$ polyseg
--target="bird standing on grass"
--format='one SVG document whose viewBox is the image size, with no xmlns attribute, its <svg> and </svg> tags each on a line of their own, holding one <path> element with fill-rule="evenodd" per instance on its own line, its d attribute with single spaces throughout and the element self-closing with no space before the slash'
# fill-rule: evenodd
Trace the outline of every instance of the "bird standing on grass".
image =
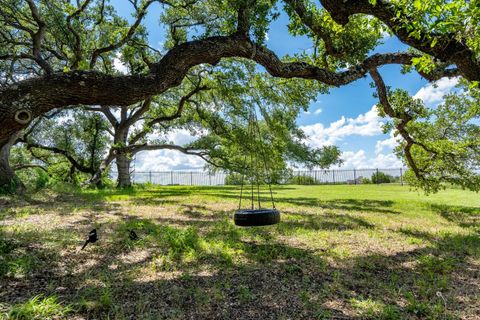
<svg viewBox="0 0 480 320">
<path fill-rule="evenodd" d="M 82 250 L 86 247 L 88 243 L 94 243 L 98 240 L 97 233 L 96 229 L 94 229 L 89 233 L 88 238 L 85 242 L 82 248 L 80 249 Z"/>
<path fill-rule="evenodd" d="M 129 230 L 129 239 L 133 241 L 135 241 L 139 239 L 139 238 L 135 231 L 133 230 Z"/>
</svg>

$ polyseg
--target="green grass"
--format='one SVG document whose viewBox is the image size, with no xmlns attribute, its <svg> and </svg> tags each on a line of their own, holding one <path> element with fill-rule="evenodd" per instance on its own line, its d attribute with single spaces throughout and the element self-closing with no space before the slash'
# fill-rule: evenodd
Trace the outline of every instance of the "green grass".
<svg viewBox="0 0 480 320">
<path fill-rule="evenodd" d="M 0 282 L 7 292 L 0 296 L 0 310 L 5 317 L 27 319 L 59 318 L 170 319 L 195 318 L 229 318 L 320 319 L 343 318 L 376 319 L 449 319 L 474 318 L 480 306 L 478 275 L 480 263 L 480 197 L 475 193 L 454 189 L 427 196 L 400 185 L 284 186 L 274 188 L 276 205 L 282 213 L 282 223 L 260 228 L 238 228 L 230 219 L 238 204 L 238 187 L 138 187 L 126 190 L 89 190 L 73 193 L 48 192 L 31 195 L 26 199 L 9 199 L 9 205 L 0 208 Z M 99 241 L 78 252 L 86 234 L 93 226 L 99 230 Z M 128 234 L 133 229 L 141 238 L 135 241 L 128 238 Z M 263 189 L 262 200 L 268 207 L 269 193 Z"/>
<path fill-rule="evenodd" d="M 10 310 L 5 316 L 7 319 L 24 320 L 40 320 L 57 319 L 61 317 L 68 315 L 72 310 L 69 306 L 64 306 L 58 302 L 58 298 L 55 296 L 44 297 L 39 295 L 33 297 L 27 301 L 23 303 L 13 305 Z"/>
</svg>

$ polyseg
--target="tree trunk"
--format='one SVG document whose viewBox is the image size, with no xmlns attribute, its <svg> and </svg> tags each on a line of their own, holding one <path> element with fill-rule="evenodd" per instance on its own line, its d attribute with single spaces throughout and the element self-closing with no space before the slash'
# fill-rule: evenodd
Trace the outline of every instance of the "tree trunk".
<svg viewBox="0 0 480 320">
<path fill-rule="evenodd" d="M 132 183 L 131 184 L 130 165 L 131 162 L 130 158 L 131 154 L 124 152 L 116 153 L 116 163 L 118 176 L 117 179 L 117 188 L 121 188 L 130 187 Z M 126 114 L 127 109 L 123 109 L 125 110 L 125 114 L 121 116 L 121 121 L 120 125 L 116 128 L 115 132 L 114 143 L 117 145 L 121 145 L 126 146 L 128 142 L 128 136 L 130 127 Z"/>
<path fill-rule="evenodd" d="M 109 154 L 104 159 L 97 170 L 92 176 L 91 178 L 82 184 L 82 186 L 92 185 L 93 186 L 97 186 L 101 185 L 101 182 L 102 176 L 104 172 L 110 164 L 115 158 L 115 156 L 113 150 L 114 149 L 110 149 Z"/>
<path fill-rule="evenodd" d="M 117 180 L 117 187 L 120 188 L 130 187 L 132 183 L 131 184 L 130 165 L 131 161 L 128 156 L 129 155 L 123 154 L 118 154 L 116 158 L 116 162 L 118 175 Z"/>
<path fill-rule="evenodd" d="M 10 166 L 9 161 L 9 159 L 11 144 L 5 144 L 0 150 L 0 188 L 2 189 L 10 187 L 14 182 L 15 173 L 14 172 Z"/>
<path fill-rule="evenodd" d="M 14 135 L 9 139 L 8 143 L 4 144 L 0 149 L 0 192 L 15 193 L 21 194 L 25 191 L 25 187 L 21 181 L 17 178 L 14 171 L 11 167 L 9 161 L 10 151 L 12 146 L 16 140 L 18 135 Z"/>
</svg>

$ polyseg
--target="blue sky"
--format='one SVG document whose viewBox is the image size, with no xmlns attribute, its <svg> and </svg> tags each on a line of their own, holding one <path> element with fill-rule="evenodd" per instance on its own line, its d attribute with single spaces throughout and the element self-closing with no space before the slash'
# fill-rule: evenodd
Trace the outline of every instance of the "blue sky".
<svg viewBox="0 0 480 320">
<path fill-rule="evenodd" d="M 377 103 L 377 99 L 373 97 L 374 90 L 370 86 L 371 79 L 369 76 L 342 87 L 331 89 L 329 94 L 319 94 L 316 100 L 311 103 L 308 112 L 301 114 L 298 119 L 298 123 L 310 137 L 309 143 L 316 148 L 326 144 L 334 144 L 340 147 L 343 153 L 344 164 L 341 168 L 360 168 L 373 167 L 388 168 L 401 166 L 401 162 L 391 153 L 396 140 L 389 134 L 383 134 L 380 127 L 383 120 L 378 117 L 372 107 Z M 416 73 L 401 74 L 399 66 L 386 66 L 379 69 L 388 86 L 405 89 L 411 94 L 424 100 L 427 105 L 434 105 L 439 103 L 443 95 L 451 90 L 456 83 L 456 79 L 441 79 L 437 86 L 430 85 Z M 136 162 L 136 169 L 140 171 L 159 170 L 181 170 L 202 169 L 203 163 L 200 159 L 183 155 L 173 151 L 154 151 L 137 155 Z M 311 41 L 306 37 L 293 37 L 287 32 L 288 17 L 283 13 L 277 20 L 272 23 L 268 35 L 266 46 L 281 57 L 287 54 L 292 54 L 306 50 L 312 47 Z M 164 28 L 158 21 L 160 6 L 156 3 L 150 10 L 144 21 L 149 33 L 150 45 L 159 48 L 164 40 Z M 375 53 L 403 51 L 408 48 L 395 37 L 386 36 L 383 40 L 384 44 L 376 48 Z M 132 21 L 130 4 L 124 0 L 113 0 L 112 2 L 117 8 L 119 14 Z M 183 143 L 193 140 L 187 132 L 175 132 L 169 138 L 176 143 Z"/>
</svg>

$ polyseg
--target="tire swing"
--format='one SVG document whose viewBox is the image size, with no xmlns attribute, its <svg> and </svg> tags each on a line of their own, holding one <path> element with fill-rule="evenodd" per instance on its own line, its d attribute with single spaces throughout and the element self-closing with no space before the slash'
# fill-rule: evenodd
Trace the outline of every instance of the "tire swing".
<svg viewBox="0 0 480 320">
<path fill-rule="evenodd" d="M 240 195 L 238 210 L 235 211 L 234 216 L 234 225 L 246 227 L 259 226 L 264 226 L 276 224 L 280 222 L 280 213 L 275 207 L 271 184 L 271 180 L 268 174 L 265 151 L 262 147 L 259 152 L 262 157 L 264 170 L 267 176 L 264 182 L 267 182 L 269 189 L 272 206 L 271 208 L 263 208 L 261 203 L 260 192 L 260 188 L 257 157 L 254 157 L 255 148 L 255 130 L 257 131 L 259 140 L 261 140 L 261 136 L 256 115 L 252 112 L 249 118 L 248 129 L 247 133 L 250 137 L 248 144 L 248 152 L 250 155 L 250 162 L 251 166 L 255 161 L 255 170 L 250 170 L 249 179 L 251 183 L 251 197 L 249 197 L 251 202 L 250 209 L 242 208 L 242 200 L 244 192 L 244 184 L 247 166 L 247 154 L 245 155 L 242 173 Z M 255 181 L 257 188 L 257 200 L 258 204 L 255 208 L 254 187 Z"/>
</svg>

